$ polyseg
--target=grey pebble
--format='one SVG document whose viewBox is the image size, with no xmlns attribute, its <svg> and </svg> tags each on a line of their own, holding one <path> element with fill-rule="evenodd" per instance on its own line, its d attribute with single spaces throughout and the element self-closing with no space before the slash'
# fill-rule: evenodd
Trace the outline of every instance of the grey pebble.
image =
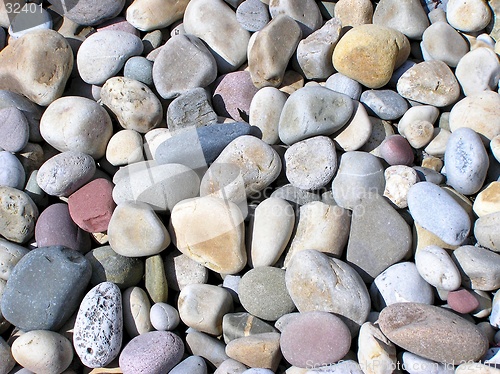
<svg viewBox="0 0 500 374">
<path fill-rule="evenodd" d="M 9 152 L 5 151 L 0 151 L 0 186 L 4 186 L 11 187 L 21 190 L 24 188 L 26 178 L 25 171 L 21 163 L 17 157 L 13 154 Z"/>
<path fill-rule="evenodd" d="M 172 331 L 177 327 L 180 322 L 179 314 L 176 308 L 170 305 L 165 303 L 160 302 L 152 305 L 150 312 L 150 317 L 151 323 L 154 328 L 159 331 Z"/>
<path fill-rule="evenodd" d="M 325 87 L 334 91 L 344 94 L 348 96 L 354 100 L 359 100 L 362 93 L 362 87 L 360 83 L 338 72 L 333 74 L 326 80 Z"/>
<path fill-rule="evenodd" d="M 270 16 L 268 8 L 265 3 L 259 0 L 245 0 L 237 7 L 236 12 L 236 18 L 237 20 L 243 28 L 251 32 L 260 31 L 270 20 Z"/>
<path fill-rule="evenodd" d="M 366 90 L 361 95 L 360 102 L 364 104 L 369 114 L 373 114 L 384 120 L 395 120 L 403 116 L 408 108 L 408 102 L 403 97 L 393 90 Z"/>
<path fill-rule="evenodd" d="M 124 77 L 130 78 L 136 80 L 145 84 L 149 86 L 153 86 L 153 77 L 152 75 L 153 63 L 144 57 L 140 56 L 133 56 L 127 60 L 124 66 Z"/>
<path fill-rule="evenodd" d="M 29 125 L 26 117 L 21 110 L 13 106 L 0 109 L 0 148 L 6 151 L 13 152 L 19 152 L 27 145 L 29 138 Z"/>
</svg>

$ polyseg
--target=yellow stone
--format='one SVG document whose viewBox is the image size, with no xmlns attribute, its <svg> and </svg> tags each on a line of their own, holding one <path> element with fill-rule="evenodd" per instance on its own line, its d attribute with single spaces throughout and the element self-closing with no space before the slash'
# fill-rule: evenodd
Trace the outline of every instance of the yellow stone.
<svg viewBox="0 0 500 374">
<path fill-rule="evenodd" d="M 500 212 L 500 182 L 495 181 L 490 183 L 487 187 L 478 194 L 475 200 L 473 205 L 473 209 L 477 216 L 480 217 L 491 213 Z"/>
</svg>

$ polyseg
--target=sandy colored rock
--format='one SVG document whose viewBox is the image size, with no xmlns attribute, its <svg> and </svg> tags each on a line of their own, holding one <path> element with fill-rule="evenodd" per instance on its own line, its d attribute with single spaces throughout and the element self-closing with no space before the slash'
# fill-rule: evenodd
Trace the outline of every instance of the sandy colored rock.
<svg viewBox="0 0 500 374">
<path fill-rule="evenodd" d="M 267 368 L 275 371 L 277 368 L 282 357 L 280 349 L 280 335 L 281 334 L 274 332 L 251 335 L 233 340 L 226 346 L 226 352 L 229 357 L 240 362 L 241 362 L 250 367 L 257 368 Z"/>
<path fill-rule="evenodd" d="M 303 37 L 307 37 L 313 32 L 320 28 L 322 24 L 322 18 L 320 10 L 315 1 L 311 0 L 269 0 L 269 10 L 272 18 L 276 18 L 280 14 L 285 14 L 297 21 L 301 28 Z"/>
<path fill-rule="evenodd" d="M 476 197 L 473 204 L 473 209 L 475 214 L 480 217 L 493 213 L 500 212 L 500 182 L 494 181 L 487 185 Z"/>
<path fill-rule="evenodd" d="M 335 17 L 339 19 L 343 26 L 356 26 L 364 24 L 371 24 L 374 11 L 372 2 L 368 0 L 339 0 L 335 5 L 334 13 Z"/>
<path fill-rule="evenodd" d="M 491 19 L 491 9 L 485 1 L 479 0 L 449 0 L 447 5 L 446 16 L 447 20 L 452 27 L 464 32 L 475 32 L 480 31 L 488 25 Z"/>
<path fill-rule="evenodd" d="M 162 0 L 136 0 L 126 9 L 126 20 L 137 29 L 143 31 L 150 31 L 164 28 L 181 19 L 190 0 L 169 0 L 166 2 Z"/>
</svg>

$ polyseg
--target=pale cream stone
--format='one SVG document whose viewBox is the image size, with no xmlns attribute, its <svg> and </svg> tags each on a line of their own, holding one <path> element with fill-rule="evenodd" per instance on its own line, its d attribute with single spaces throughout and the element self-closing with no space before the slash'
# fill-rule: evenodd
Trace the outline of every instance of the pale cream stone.
<svg viewBox="0 0 500 374">
<path fill-rule="evenodd" d="M 373 129 L 372 122 L 366 111 L 365 107 L 355 100 L 355 111 L 353 116 L 342 130 L 332 136 L 333 139 L 337 147 L 344 151 L 354 151 L 360 149 L 370 138 Z"/>
<path fill-rule="evenodd" d="M 123 292 L 122 300 L 123 304 L 123 322 L 125 330 L 131 338 L 150 331 L 153 330 L 150 320 L 150 314 L 151 304 L 147 294 L 141 287 L 130 287 Z"/>
<path fill-rule="evenodd" d="M 136 130 L 121 130 L 113 135 L 108 143 L 106 151 L 106 158 L 113 166 L 120 166 L 130 164 L 144 160 L 143 153 L 143 143 L 141 135 Z"/>
<path fill-rule="evenodd" d="M 161 29 L 169 26 L 175 22 L 181 19 L 190 0 L 134 0 L 126 10 L 126 18 L 129 23 L 139 30 L 146 31 Z"/>
<path fill-rule="evenodd" d="M 473 209 L 478 217 L 482 217 L 482 216 L 500 211 L 500 182 L 494 181 L 487 185 L 476 197 L 473 204 Z"/>
<path fill-rule="evenodd" d="M 370 322 L 365 322 L 360 329 L 358 339 L 358 350 L 357 355 L 360 366 L 366 369 L 362 371 L 366 374 L 392 374 L 397 361 L 396 352 L 396 348 L 392 342 L 384 336 L 384 335 L 377 326 Z"/>
</svg>

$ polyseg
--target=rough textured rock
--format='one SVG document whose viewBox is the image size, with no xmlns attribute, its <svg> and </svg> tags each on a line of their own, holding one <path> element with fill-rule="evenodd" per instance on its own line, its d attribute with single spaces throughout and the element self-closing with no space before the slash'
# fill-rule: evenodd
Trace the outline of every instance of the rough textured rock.
<svg viewBox="0 0 500 374">
<path fill-rule="evenodd" d="M 24 192 L 11 187 L 2 186 L 0 190 L 0 234 L 6 239 L 15 243 L 21 244 L 26 242 L 33 236 L 35 228 L 36 221 L 39 215 L 39 211 L 36 205 L 30 197 Z"/>
</svg>

